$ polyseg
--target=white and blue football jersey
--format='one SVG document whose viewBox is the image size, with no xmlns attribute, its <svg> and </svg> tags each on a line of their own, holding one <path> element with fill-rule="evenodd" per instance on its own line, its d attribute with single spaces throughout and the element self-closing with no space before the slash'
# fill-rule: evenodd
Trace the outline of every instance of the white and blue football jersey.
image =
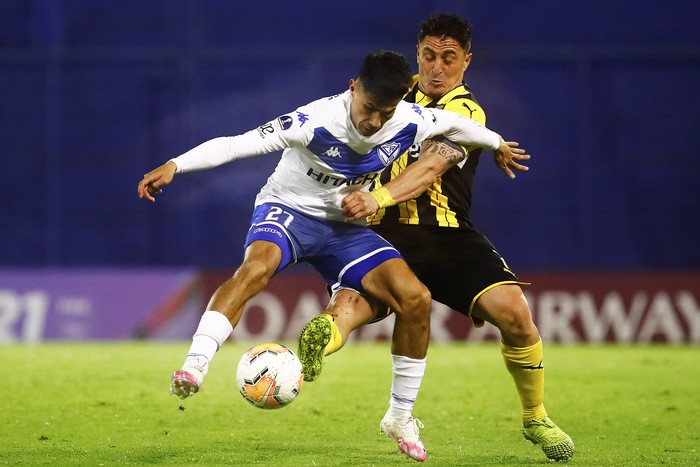
<svg viewBox="0 0 700 467">
<path fill-rule="evenodd" d="M 340 207 L 341 200 L 349 193 L 366 187 L 389 165 L 412 145 L 437 135 L 442 135 L 459 144 L 479 146 L 496 149 L 500 140 L 500 136 L 473 121 L 456 113 L 427 108 L 401 101 L 394 114 L 379 131 L 368 137 L 359 134 L 350 120 L 351 92 L 347 91 L 341 94 L 314 101 L 242 135 L 211 140 L 174 159 L 179 172 L 209 168 L 240 158 L 284 150 L 276 169 L 256 197 L 255 206 L 268 202 L 282 203 L 308 215 L 326 220 L 343 221 L 344 217 Z"/>
</svg>

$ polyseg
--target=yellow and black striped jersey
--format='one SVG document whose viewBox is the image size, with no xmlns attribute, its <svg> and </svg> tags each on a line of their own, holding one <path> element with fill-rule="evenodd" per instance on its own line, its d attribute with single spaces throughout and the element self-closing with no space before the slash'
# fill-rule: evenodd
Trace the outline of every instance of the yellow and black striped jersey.
<svg viewBox="0 0 700 467">
<path fill-rule="evenodd" d="M 471 203 L 471 187 L 482 148 L 467 148 L 467 157 L 436 180 L 428 190 L 415 199 L 386 208 L 381 209 L 374 215 L 368 218 L 368 225 L 406 224 L 435 226 L 455 228 L 472 226 L 469 214 Z M 418 87 L 418 76 L 416 75 L 411 89 L 403 100 L 426 107 L 445 109 L 471 118 L 485 126 L 485 113 L 476 101 L 468 86 L 464 82 L 435 101 L 421 92 Z M 380 184 L 386 183 L 403 171 L 407 166 L 417 161 L 420 151 L 419 145 L 415 145 L 383 171 L 380 177 Z"/>
</svg>

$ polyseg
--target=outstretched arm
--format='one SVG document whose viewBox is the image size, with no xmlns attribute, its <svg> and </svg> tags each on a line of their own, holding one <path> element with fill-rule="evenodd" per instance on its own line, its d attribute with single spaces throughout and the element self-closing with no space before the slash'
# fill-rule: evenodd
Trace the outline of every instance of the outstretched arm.
<svg viewBox="0 0 700 467">
<path fill-rule="evenodd" d="M 228 163 L 234 160 L 268 153 L 289 147 L 290 141 L 295 140 L 305 141 L 306 134 L 295 126 L 285 131 L 279 131 L 275 120 L 250 131 L 236 136 L 214 138 L 201 144 L 146 174 L 138 185 L 138 192 L 139 198 L 155 202 L 154 196 L 162 193 L 162 187 L 170 183 L 176 173 L 208 169 Z"/>
<path fill-rule="evenodd" d="M 419 159 L 416 163 L 410 165 L 395 178 L 383 186 L 370 192 L 356 191 L 346 196 L 341 204 L 347 223 L 375 213 L 380 208 L 389 206 L 415 198 L 428 189 L 435 179 L 445 173 L 448 169 L 457 164 L 466 156 L 462 147 L 447 140 L 427 140 L 423 142 Z M 500 138 L 500 143 L 494 154 L 494 158 L 502 164 L 502 168 L 510 178 L 515 178 L 510 167 L 524 171 L 529 169 L 514 161 L 525 160 L 530 158 L 523 149 L 518 148 L 519 142 L 506 142 Z"/>
</svg>

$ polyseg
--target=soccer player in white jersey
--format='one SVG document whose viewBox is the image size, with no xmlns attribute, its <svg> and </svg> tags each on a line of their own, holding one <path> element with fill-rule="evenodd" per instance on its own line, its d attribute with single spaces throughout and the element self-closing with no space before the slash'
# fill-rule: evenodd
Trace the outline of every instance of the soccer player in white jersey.
<svg viewBox="0 0 700 467">
<path fill-rule="evenodd" d="M 280 162 L 257 197 L 249 231 L 246 238 L 244 260 L 234 274 L 216 290 L 201 318 L 182 368 L 172 375 L 170 392 L 182 399 L 195 394 L 199 389 L 213 357 L 240 319 L 246 302 L 264 288 L 273 275 L 291 264 L 302 261 L 310 263 L 334 290 L 349 288 L 391 306 L 397 315 L 392 341 L 392 395 L 387 417 L 395 421 L 391 436 L 396 439 L 402 452 L 419 461 L 426 459 L 426 451 L 418 435 L 418 421 L 412 417 L 412 410 L 424 373 L 428 343 L 431 295 L 391 245 L 364 225 L 345 222 L 341 204 L 346 196 L 369 185 L 383 169 L 415 143 L 441 134 L 458 143 L 494 149 L 509 161 L 521 157 L 524 151 L 477 123 L 450 112 L 420 107 L 401 101 L 411 84 L 412 74 L 406 58 L 394 52 L 382 51 L 366 56 L 359 73 L 344 93 L 312 102 L 244 134 L 212 139 L 169 161 L 145 175 L 138 185 L 138 197 L 154 202 L 156 195 L 180 173 L 211 168 L 242 158 L 283 150 Z"/>
</svg>

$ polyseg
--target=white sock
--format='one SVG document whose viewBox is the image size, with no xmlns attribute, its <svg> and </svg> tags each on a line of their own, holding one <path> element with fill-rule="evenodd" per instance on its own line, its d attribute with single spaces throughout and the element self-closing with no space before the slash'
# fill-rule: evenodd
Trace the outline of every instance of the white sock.
<svg viewBox="0 0 700 467">
<path fill-rule="evenodd" d="M 201 367 L 204 374 L 208 371 L 209 364 L 220 347 L 227 340 L 233 329 L 233 328 L 227 317 L 218 311 L 204 311 L 197 329 L 193 336 L 191 346 L 184 363 L 183 368 L 191 364 Z"/>
<path fill-rule="evenodd" d="M 410 416 L 420 388 L 426 365 L 426 359 L 415 359 L 400 355 L 392 355 L 392 385 L 390 403 L 389 414 L 395 417 L 404 416 Z"/>
</svg>

